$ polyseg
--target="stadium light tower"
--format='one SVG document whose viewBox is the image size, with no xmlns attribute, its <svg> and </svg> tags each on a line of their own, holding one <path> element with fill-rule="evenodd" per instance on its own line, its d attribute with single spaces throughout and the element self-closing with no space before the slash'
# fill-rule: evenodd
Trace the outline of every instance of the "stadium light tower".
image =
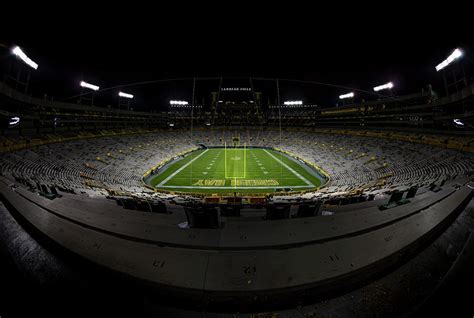
<svg viewBox="0 0 474 318">
<path fill-rule="evenodd" d="M 12 53 L 22 60 L 23 62 L 32 68 L 36 70 L 37 70 L 38 66 L 38 64 L 33 61 L 23 52 L 19 46 L 17 46 L 12 49 Z"/>
<path fill-rule="evenodd" d="M 392 89 L 394 86 L 395 85 L 391 82 L 389 82 L 387 83 L 373 87 L 373 89 L 375 92 L 379 92 L 385 90 L 389 90 L 389 95 L 392 96 Z M 380 100 L 381 95 L 379 93 L 378 97 Z"/>
<path fill-rule="evenodd" d="M 28 57 L 24 52 L 19 46 L 16 46 L 11 49 L 11 53 L 23 62 L 18 67 L 17 73 L 15 77 L 11 75 L 11 66 L 9 73 L 7 77 L 12 80 L 15 84 L 15 88 L 18 89 L 19 84 L 24 86 L 25 90 L 24 92 L 26 93 L 28 88 L 31 74 L 31 69 L 38 70 L 38 64 Z M 28 65 L 28 72 L 26 76 L 26 80 L 22 80 L 22 75 L 23 65 Z"/>
<path fill-rule="evenodd" d="M 186 101 L 176 100 L 170 100 L 170 105 L 187 105 L 190 104 Z"/>
<path fill-rule="evenodd" d="M 93 91 L 89 94 L 91 94 L 91 99 L 90 97 L 91 102 L 91 106 L 93 106 L 94 94 L 94 92 L 99 90 L 100 88 L 99 86 L 88 83 L 84 81 L 81 81 L 80 84 L 81 87 L 80 102 L 84 99 L 84 95 L 88 93 L 84 93 L 84 89 L 89 89 Z"/>
<path fill-rule="evenodd" d="M 354 97 L 354 93 L 352 92 L 349 93 L 340 95 L 339 94 L 339 99 L 343 100 L 344 99 L 352 98 Z"/>
<path fill-rule="evenodd" d="M 377 86 L 372 89 L 376 92 L 383 90 L 391 90 L 394 86 L 392 82 L 388 82 L 388 83 Z"/>
<path fill-rule="evenodd" d="M 94 91 L 100 90 L 99 89 L 100 87 L 83 81 L 81 81 L 80 85 L 81 87 L 90 89 Z"/>
<path fill-rule="evenodd" d="M 122 92 L 120 92 L 118 93 L 119 99 L 119 103 L 118 108 L 121 109 L 122 102 L 124 105 L 125 104 L 127 108 L 127 110 L 130 110 L 130 102 L 134 97 L 134 95 Z M 126 102 L 123 103 L 124 102 L 122 101 L 126 101 Z"/>
<path fill-rule="evenodd" d="M 300 100 L 295 100 L 297 101 L 285 101 L 284 104 L 286 106 L 290 106 L 301 105 L 304 103 Z"/>
<path fill-rule="evenodd" d="M 133 99 L 134 97 L 134 95 L 122 92 L 120 92 L 117 94 L 121 97 L 127 98 L 129 99 Z"/>
<path fill-rule="evenodd" d="M 457 48 L 449 55 L 449 56 L 435 67 L 436 71 L 438 72 L 445 68 L 452 63 L 458 59 L 461 58 L 463 54 L 461 50 Z"/>
<path fill-rule="evenodd" d="M 354 93 L 352 92 L 350 92 L 345 94 L 339 95 L 339 100 L 340 98 L 343 102 L 343 106 L 344 105 L 344 101 L 347 99 L 353 99 L 354 95 Z"/>
<path fill-rule="evenodd" d="M 448 95 L 449 94 L 447 81 L 445 71 L 446 73 L 446 68 L 457 60 L 458 60 L 463 56 L 463 52 L 458 48 L 456 48 L 449 56 L 435 67 L 436 71 L 438 72 L 442 71 L 443 79 L 445 87 L 446 95 Z M 462 63 L 461 64 L 461 68 L 463 77 L 462 79 L 458 81 L 454 69 L 451 71 L 453 71 L 454 83 L 450 85 L 456 85 L 456 91 L 457 89 L 457 84 L 459 81 L 463 81 L 466 87 L 467 83 L 465 74 L 464 69 Z"/>
</svg>

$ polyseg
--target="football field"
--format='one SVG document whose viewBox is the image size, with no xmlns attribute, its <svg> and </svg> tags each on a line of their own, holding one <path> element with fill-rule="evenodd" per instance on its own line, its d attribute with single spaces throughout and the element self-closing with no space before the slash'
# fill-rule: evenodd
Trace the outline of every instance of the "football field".
<svg viewBox="0 0 474 318">
<path fill-rule="evenodd" d="M 149 185 L 157 189 L 179 192 L 221 193 L 270 193 L 287 189 L 293 191 L 302 191 L 319 187 L 324 180 L 318 172 L 301 162 L 272 149 L 256 148 L 210 148 L 199 150 L 191 153 L 179 160 L 173 161 L 148 180 Z"/>
</svg>

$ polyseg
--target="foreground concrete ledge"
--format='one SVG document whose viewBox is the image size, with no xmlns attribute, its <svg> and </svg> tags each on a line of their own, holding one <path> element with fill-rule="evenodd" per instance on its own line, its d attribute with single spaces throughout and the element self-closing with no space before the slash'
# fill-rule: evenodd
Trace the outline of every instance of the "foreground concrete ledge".
<svg viewBox="0 0 474 318">
<path fill-rule="evenodd" d="M 323 288 L 329 284 L 333 286 L 342 285 L 376 275 L 397 263 L 401 256 L 414 253 L 429 241 L 443 231 L 472 198 L 473 190 L 466 186 L 456 190 L 450 188 L 449 195 L 416 212 L 388 223 L 350 236 L 338 237 L 325 241 L 278 249 L 270 248 L 252 248 L 244 245 L 239 249 L 198 249 L 194 247 L 184 247 L 164 246 L 112 234 L 77 222 L 51 212 L 24 197 L 20 193 L 0 183 L 2 199 L 11 210 L 56 244 L 86 260 L 122 274 L 167 288 L 189 292 L 210 292 L 216 297 L 251 293 L 266 294 L 285 293 L 299 290 Z M 355 226 L 356 217 L 347 212 L 344 218 L 350 218 Z M 268 234 L 261 229 L 260 234 L 262 238 Z M 214 234 L 216 230 L 200 230 Z M 271 227 L 266 230 L 277 231 Z M 341 224 L 347 221 L 341 218 Z M 335 217 L 334 222 L 340 221 Z"/>
<path fill-rule="evenodd" d="M 302 246 L 315 243 L 320 243 L 346 237 L 358 235 L 390 224 L 419 212 L 447 198 L 455 192 L 454 187 L 446 187 L 442 191 L 413 198 L 410 203 L 380 212 L 377 206 L 329 216 L 282 220 L 267 222 L 257 221 L 235 222 L 226 222 L 224 227 L 215 230 L 181 228 L 177 225 L 185 221 L 185 217 L 174 216 L 165 214 L 144 213 L 125 210 L 106 199 L 96 199 L 68 197 L 50 200 L 22 188 L 17 188 L 16 192 L 20 197 L 53 214 L 86 227 L 121 237 L 144 242 L 173 247 L 222 250 L 229 249 L 277 249 Z"/>
</svg>

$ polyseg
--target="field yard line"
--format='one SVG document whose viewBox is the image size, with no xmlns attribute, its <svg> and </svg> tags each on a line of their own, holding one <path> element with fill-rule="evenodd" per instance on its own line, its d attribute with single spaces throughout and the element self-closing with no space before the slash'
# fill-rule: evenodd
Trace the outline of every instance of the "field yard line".
<svg viewBox="0 0 474 318">
<path fill-rule="evenodd" d="M 265 149 L 264 148 L 264 152 L 265 152 L 270 156 L 277 161 L 291 172 L 300 179 L 308 185 L 314 187 L 314 185 L 307 179 L 283 162 Z"/>
<path fill-rule="evenodd" d="M 199 155 L 194 158 L 178 169 L 161 182 L 159 185 L 155 186 L 156 187 L 160 187 L 167 183 L 167 182 L 177 174 L 187 167 L 187 166 L 200 157 L 208 151 L 210 149 L 207 149 Z"/>
</svg>

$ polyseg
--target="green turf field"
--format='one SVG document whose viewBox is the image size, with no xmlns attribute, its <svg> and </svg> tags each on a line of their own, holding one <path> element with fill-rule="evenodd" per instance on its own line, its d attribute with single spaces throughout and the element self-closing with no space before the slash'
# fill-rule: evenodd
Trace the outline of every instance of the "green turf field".
<svg viewBox="0 0 474 318">
<path fill-rule="evenodd" d="M 259 148 L 210 148 L 196 151 L 191 153 L 182 159 L 172 163 L 162 169 L 155 175 L 147 179 L 147 183 L 151 186 L 163 190 L 180 192 L 221 193 L 271 193 L 288 187 L 293 191 L 302 191 L 319 187 L 324 180 L 318 173 L 298 161 L 294 160 L 275 150 Z"/>
</svg>

